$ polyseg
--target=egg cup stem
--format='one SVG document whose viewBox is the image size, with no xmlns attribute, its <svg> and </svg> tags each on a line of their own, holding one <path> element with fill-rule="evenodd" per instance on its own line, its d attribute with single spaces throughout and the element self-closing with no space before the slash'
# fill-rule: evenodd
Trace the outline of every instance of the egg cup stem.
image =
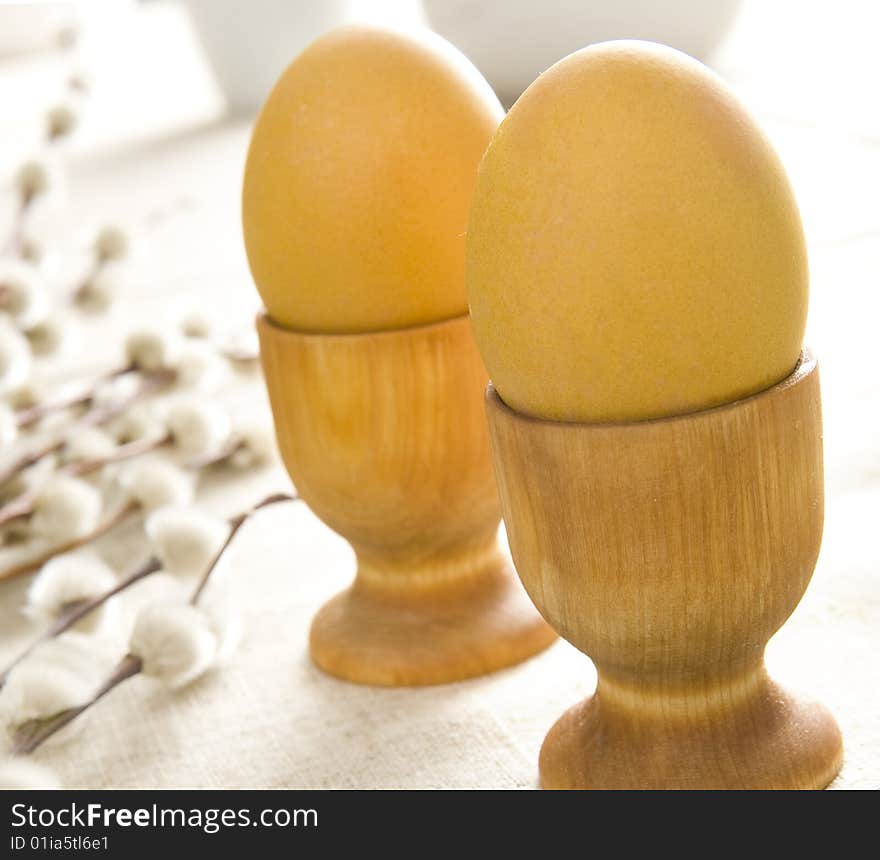
<svg viewBox="0 0 880 860">
<path fill-rule="evenodd" d="M 375 559 L 366 564 L 361 558 L 353 585 L 324 605 L 315 618 L 310 630 L 310 652 L 315 663 L 329 674 L 349 681 L 387 686 L 403 686 L 444 683 L 484 674 L 519 662 L 546 647 L 556 638 L 528 604 L 509 562 L 503 557 L 493 533 L 478 546 L 464 545 L 453 557 L 428 565 L 413 565 L 405 574 L 390 560 L 387 568 Z"/>
<path fill-rule="evenodd" d="M 517 663 L 548 646 L 556 637 L 532 607 L 496 542 L 500 515 L 481 397 L 487 379 L 466 317 L 394 331 L 349 335 L 306 334 L 283 329 L 264 316 L 258 319 L 262 361 L 282 457 L 300 496 L 318 517 L 353 545 L 358 565 L 354 584 L 323 607 L 313 622 L 310 638 L 311 657 L 320 668 L 339 678 L 359 683 L 393 686 L 438 684 L 475 676 Z"/>
<path fill-rule="evenodd" d="M 815 359 L 806 351 L 794 372 L 779 384 L 754 396 L 710 410 L 658 420 L 615 424 L 564 423 L 535 419 L 509 409 L 490 386 L 486 405 L 502 505 L 515 566 L 533 601 L 561 635 L 593 659 L 599 676 L 596 693 L 564 714 L 547 735 L 540 756 L 541 783 L 545 788 L 821 788 L 833 779 L 842 764 L 842 738 L 833 717 L 821 706 L 787 692 L 766 675 L 764 645 L 794 610 L 809 583 L 818 554 L 823 524 L 822 435 L 819 378 Z"/>
</svg>

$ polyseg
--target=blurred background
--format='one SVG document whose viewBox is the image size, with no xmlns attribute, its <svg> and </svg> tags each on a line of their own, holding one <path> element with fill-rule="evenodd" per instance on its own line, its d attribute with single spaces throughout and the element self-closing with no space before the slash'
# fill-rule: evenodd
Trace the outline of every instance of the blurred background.
<svg viewBox="0 0 880 860">
<path fill-rule="evenodd" d="M 60 149 L 67 176 L 62 199 L 36 214 L 31 229 L 51 238 L 55 266 L 77 266 L 77 233 L 105 221 L 123 221 L 139 247 L 125 301 L 129 310 L 147 302 L 151 314 L 183 293 L 211 295 L 214 313 L 249 316 L 256 304 L 240 240 L 238 194 L 249 125 L 274 79 L 294 55 L 321 31 L 350 19 L 405 26 L 429 25 L 453 42 L 481 69 L 508 105 L 541 70 L 571 51 L 595 41 L 628 36 L 662 41 L 697 56 L 723 76 L 749 105 L 779 149 L 798 195 L 811 252 L 813 287 L 809 339 L 822 355 L 830 432 L 847 438 L 846 446 L 829 445 L 830 479 L 850 483 L 880 477 L 877 421 L 872 410 L 878 392 L 869 372 L 880 270 L 880 113 L 877 96 L 880 59 L 873 40 L 880 24 L 880 5 L 864 0 L 801 3 L 794 0 L 509 0 L 503 3 L 484 0 L 252 0 L 246 4 L 229 0 L 83 0 L 67 3 L 2 3 L 0 12 L 0 236 L 5 235 L 15 207 L 11 186 L 17 166 L 43 149 L 47 110 L 72 103 L 78 127 Z"/>
<path fill-rule="evenodd" d="M 779 149 L 798 197 L 809 245 L 812 287 L 808 340 L 821 360 L 825 417 L 827 509 L 824 545 L 814 586 L 770 657 L 786 661 L 787 676 L 829 701 L 839 713 L 848 741 L 848 783 L 876 785 L 877 726 L 863 699 L 871 685 L 845 681 L 846 671 L 875 662 L 880 552 L 873 536 L 880 507 L 880 390 L 873 347 L 880 310 L 880 73 L 880 4 L 870 1 L 800 2 L 793 0 L 468 0 L 248 0 L 84 0 L 66 3 L 0 3 L 0 248 L 14 229 L 48 280 L 61 292 L 86 272 L 96 229 L 109 224 L 123 228 L 131 249 L 115 300 L 104 315 L 76 317 L 70 345 L 40 361 L 39 374 L 56 380 L 107 366 L 135 320 L 163 324 L 189 308 L 212 318 L 222 330 L 250 338 L 258 299 L 247 268 L 240 229 L 240 188 L 250 126 L 273 81 L 288 62 L 321 31 L 349 20 L 433 28 L 460 48 L 487 77 L 507 106 L 541 71 L 574 49 L 609 38 L 640 38 L 664 42 L 704 60 L 739 93 Z M 53 164 L 52 187 L 18 225 L 18 170 L 34 157 Z M 336 554 L 339 586 L 350 578 L 349 560 L 337 540 L 303 510 L 294 521 L 319 553 Z M 292 529 L 269 539 L 285 559 L 297 538 Z M 548 723 L 541 712 L 529 726 L 536 744 Z M 548 716 L 557 712 L 550 679 L 543 686 Z M 98 761 L 82 778 L 92 785 L 103 784 Z M 172 769 L 161 779 L 191 785 L 193 780 Z M 510 715 L 520 704 L 522 691 L 510 683 Z M 248 403 L 262 398 L 262 385 L 251 379 Z M 315 585 L 315 600 L 333 590 L 330 580 Z M 218 760 L 214 778 L 236 784 Z M 406 784 L 406 770 L 386 775 L 391 784 Z M 64 134 L 47 138 L 47 128 L 68 122 Z M 20 601 L 20 590 L 5 590 L 0 600 Z M 575 699 L 571 689 L 559 689 L 560 703 Z M 454 785 L 454 771 L 432 775 Z M 532 774 L 531 757 L 524 758 L 523 773 Z M 317 702 L 314 721 L 324 720 Z"/>
</svg>

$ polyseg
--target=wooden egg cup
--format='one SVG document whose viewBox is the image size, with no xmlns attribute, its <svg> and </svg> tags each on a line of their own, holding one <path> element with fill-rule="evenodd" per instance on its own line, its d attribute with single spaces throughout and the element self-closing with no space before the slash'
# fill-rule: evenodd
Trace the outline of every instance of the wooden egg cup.
<svg viewBox="0 0 880 860">
<path fill-rule="evenodd" d="M 791 614 L 810 582 L 823 528 L 823 465 L 819 378 L 815 359 L 805 351 L 796 370 L 784 381 L 757 395 L 710 410 L 658 420 L 615 424 L 564 423 L 536 419 L 510 410 L 489 386 L 487 406 L 498 484 L 514 562 L 525 587 L 540 610 L 561 635 L 592 658 L 599 674 L 596 694 L 567 711 L 548 733 L 540 754 L 540 777 L 545 788 L 817 788 L 827 786 L 842 765 L 842 740 L 834 719 L 823 707 L 785 691 L 767 676 L 763 655 L 767 641 Z"/>
<path fill-rule="evenodd" d="M 310 648 L 313 661 L 329 674 L 358 683 L 395 686 L 438 684 L 469 678 L 518 663 L 551 644 L 555 636 L 530 603 L 497 542 L 500 513 L 482 401 L 487 378 L 466 316 L 435 324 L 379 333 L 344 335 L 305 334 L 283 329 L 263 315 L 258 320 L 261 354 L 281 454 L 298 493 L 321 520 L 351 543 L 358 561 L 354 584 L 322 607 L 311 627 Z"/>
</svg>

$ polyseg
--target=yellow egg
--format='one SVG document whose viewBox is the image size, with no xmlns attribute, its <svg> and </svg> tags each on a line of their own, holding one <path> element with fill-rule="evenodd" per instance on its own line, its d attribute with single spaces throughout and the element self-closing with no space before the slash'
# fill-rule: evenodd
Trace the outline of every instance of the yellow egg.
<svg viewBox="0 0 880 860">
<path fill-rule="evenodd" d="M 643 42 L 607 42 L 572 54 L 541 75 L 518 100 L 500 126 L 482 162 L 468 228 L 467 257 L 468 296 L 478 344 L 500 397 L 514 409 L 552 420 L 625 421 L 685 413 L 731 401 L 771 386 L 794 370 L 802 344 L 808 303 L 808 272 L 805 243 L 797 206 L 780 160 L 763 134 L 723 82 L 700 63 L 670 48 Z"/>
<path fill-rule="evenodd" d="M 257 120 L 247 156 L 242 198 L 244 238 L 252 274 L 271 317 L 283 326 L 302 331 L 340 333 L 393 329 L 451 318 L 467 312 L 464 272 L 465 234 L 478 163 L 504 112 L 496 97 L 474 67 L 455 48 L 434 34 L 409 35 L 359 26 L 338 29 L 320 38 L 293 61 L 273 88 Z"/>
</svg>

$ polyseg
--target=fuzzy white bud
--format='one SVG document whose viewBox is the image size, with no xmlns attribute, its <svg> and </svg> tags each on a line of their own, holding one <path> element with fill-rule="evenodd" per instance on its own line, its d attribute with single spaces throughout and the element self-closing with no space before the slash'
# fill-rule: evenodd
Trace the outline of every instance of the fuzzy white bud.
<svg viewBox="0 0 880 860">
<path fill-rule="evenodd" d="M 217 640 L 205 615 L 195 607 L 187 604 L 157 604 L 146 607 L 137 616 L 129 643 L 129 652 L 142 660 L 144 674 L 172 687 L 180 687 L 196 679 L 213 666 L 217 655 Z"/>
<path fill-rule="evenodd" d="M 5 503 L 25 493 L 34 495 L 38 489 L 44 486 L 46 482 L 52 475 L 57 467 L 57 461 L 54 456 L 49 455 L 19 472 L 0 488 L 0 502 Z M 30 537 L 30 528 L 26 532 Z"/>
<path fill-rule="evenodd" d="M 0 720 L 10 735 L 31 721 L 47 719 L 91 700 L 105 670 L 105 662 L 90 644 L 87 638 L 75 633 L 67 633 L 42 644 L 10 673 L 0 693 Z M 82 725 L 78 718 L 68 728 L 51 739 L 61 741 Z"/>
<path fill-rule="evenodd" d="M 130 399 L 137 393 L 141 385 L 141 379 L 137 373 L 126 373 L 103 382 L 93 396 L 92 401 L 95 406 L 105 407 Z M 126 415 L 136 408 L 147 404 L 138 404 L 122 414 Z"/>
<path fill-rule="evenodd" d="M 120 444 L 149 439 L 159 439 L 165 436 L 167 431 L 165 423 L 154 404 L 148 403 L 141 403 L 128 409 L 111 423 L 111 430 L 117 441 Z"/>
<path fill-rule="evenodd" d="M 143 329 L 132 332 L 127 338 L 125 344 L 125 350 L 128 361 L 136 368 L 150 372 L 172 367 L 176 358 L 177 344 L 172 336 L 159 331 Z"/>
<path fill-rule="evenodd" d="M 221 548 L 229 533 L 229 526 L 225 521 L 195 508 L 166 507 L 155 511 L 145 522 L 145 531 L 153 545 L 154 551 L 168 572 L 183 575 L 203 575 Z"/>
<path fill-rule="evenodd" d="M 47 356 L 60 352 L 64 346 L 69 332 L 68 321 L 62 314 L 56 312 L 48 316 L 40 322 L 30 327 L 24 332 L 33 354 L 39 356 Z"/>
<path fill-rule="evenodd" d="M 48 541 L 53 545 L 61 545 L 88 535 L 98 526 L 102 509 L 102 494 L 89 483 L 80 479 L 64 475 L 54 475 L 44 486 L 36 499 L 34 513 L 30 520 L 33 534 Z"/>
<path fill-rule="evenodd" d="M 211 318 L 200 309 L 190 309 L 184 313 L 180 320 L 180 327 L 181 331 L 185 337 L 195 339 L 209 339 L 212 335 L 214 326 Z"/>
<path fill-rule="evenodd" d="M 153 511 L 163 507 L 175 505 L 183 507 L 192 501 L 194 490 L 192 478 L 181 469 L 169 462 L 158 458 L 140 458 L 123 466 L 119 476 L 119 483 L 132 499 L 146 511 Z"/>
<path fill-rule="evenodd" d="M 42 277 L 36 266 L 31 263 L 20 260 L 4 260 L 0 265 L 0 308 L 13 318 L 20 329 L 27 329 L 44 320 L 49 313 L 50 305 L 49 297 Z"/>
<path fill-rule="evenodd" d="M 21 258 L 24 260 L 34 264 L 40 263 L 44 258 L 46 254 L 46 248 L 41 236 L 35 231 L 27 227 L 23 232 L 21 239 L 20 250 Z"/>
<path fill-rule="evenodd" d="M 257 468 L 273 461 L 277 456 L 276 440 L 272 427 L 264 423 L 257 422 L 238 427 L 234 434 L 237 445 L 230 459 L 231 465 L 242 469 Z"/>
<path fill-rule="evenodd" d="M 118 225 L 105 225 L 98 233 L 94 241 L 94 253 L 101 261 L 119 260 L 127 256 L 129 252 L 129 240 L 126 231 Z"/>
<path fill-rule="evenodd" d="M 228 366 L 212 345 L 204 341 L 190 341 L 181 347 L 174 365 L 176 373 L 176 385 L 183 390 L 206 391 L 218 388 L 228 376 Z"/>
<path fill-rule="evenodd" d="M 102 460 L 113 454 L 117 447 L 115 439 L 105 430 L 99 427 L 86 426 L 72 428 L 68 433 L 63 450 L 63 459 L 67 462 L 88 462 Z"/>
<path fill-rule="evenodd" d="M 30 200 L 47 192 L 52 188 L 54 172 L 52 167 L 47 161 L 39 159 L 32 159 L 20 165 L 15 176 L 15 185 L 20 197 L 25 200 Z"/>
<path fill-rule="evenodd" d="M 61 785 L 56 775 L 48 768 L 26 757 L 7 757 L 0 760 L 0 790 L 26 790 L 59 789 Z"/>
<path fill-rule="evenodd" d="M 221 449 L 230 437 L 231 423 L 229 416 L 223 409 L 211 403 L 188 400 L 180 400 L 170 406 L 167 417 L 167 423 L 175 444 L 185 455 L 194 457 L 211 455 Z"/>
<path fill-rule="evenodd" d="M 48 381 L 43 375 L 33 371 L 20 385 L 14 387 L 5 394 L 6 401 L 13 409 L 24 409 L 35 405 L 48 397 L 52 389 Z"/>
<path fill-rule="evenodd" d="M 102 561 L 94 555 L 84 553 L 63 554 L 46 563 L 33 580 L 28 591 L 25 609 L 26 614 L 48 625 L 74 605 L 102 595 L 114 587 L 118 581 L 115 573 Z M 73 628 L 82 632 L 94 632 L 102 628 L 112 612 L 112 601 L 107 601 L 79 621 Z"/>
<path fill-rule="evenodd" d="M 50 108 L 46 115 L 47 134 L 50 140 L 69 136 L 75 129 L 79 120 L 78 112 L 71 102 L 62 102 Z"/>
<path fill-rule="evenodd" d="M 108 278 L 100 272 L 93 275 L 80 286 L 74 294 L 73 299 L 76 306 L 85 313 L 95 315 L 103 313 L 111 306 L 116 291 L 112 276 Z"/>
<path fill-rule="evenodd" d="M 121 292 L 126 280 L 127 265 L 125 263 L 108 261 L 89 277 L 75 293 L 74 299 L 78 307 L 86 313 L 95 314 L 102 313 L 108 309 L 117 295 Z"/>
</svg>

